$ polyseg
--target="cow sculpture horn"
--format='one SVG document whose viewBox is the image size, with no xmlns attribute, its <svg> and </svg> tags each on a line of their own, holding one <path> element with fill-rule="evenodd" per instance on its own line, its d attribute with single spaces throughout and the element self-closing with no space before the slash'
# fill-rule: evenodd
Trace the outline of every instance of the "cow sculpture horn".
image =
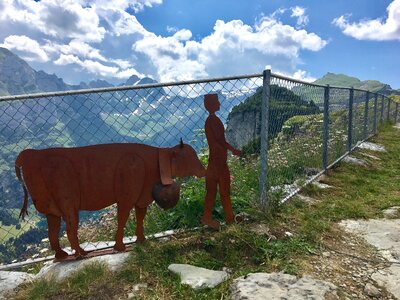
<svg viewBox="0 0 400 300">
<path fill-rule="evenodd" d="M 184 139 L 180 138 L 180 148 L 183 148 L 184 146 L 183 140 Z"/>
</svg>

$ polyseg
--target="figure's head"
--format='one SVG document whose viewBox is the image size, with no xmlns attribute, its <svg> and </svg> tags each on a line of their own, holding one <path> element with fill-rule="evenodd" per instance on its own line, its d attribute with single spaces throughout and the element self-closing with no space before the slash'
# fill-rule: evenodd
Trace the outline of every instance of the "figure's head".
<svg viewBox="0 0 400 300">
<path fill-rule="evenodd" d="M 219 110 L 220 108 L 220 103 L 218 99 L 218 95 L 216 94 L 206 94 L 204 97 L 204 105 L 207 111 L 208 111 L 211 113 L 213 113 Z"/>
</svg>

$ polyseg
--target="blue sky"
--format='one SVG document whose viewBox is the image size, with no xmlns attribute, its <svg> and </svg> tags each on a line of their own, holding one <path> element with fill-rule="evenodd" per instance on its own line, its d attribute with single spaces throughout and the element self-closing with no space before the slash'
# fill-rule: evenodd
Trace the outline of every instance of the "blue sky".
<svg viewBox="0 0 400 300">
<path fill-rule="evenodd" d="M 328 72 L 342 73 L 364 79 L 375 79 L 389 84 L 394 88 L 400 88 L 400 1 L 372 0 L 301 1 L 287 0 L 117 0 L 52 0 L 32 1 L 0 0 L 0 46 L 5 47 L 27 60 L 34 69 L 54 73 L 69 83 L 99 79 L 105 79 L 114 83 L 124 82 L 130 75 L 148 76 L 163 82 L 255 73 L 261 73 L 264 68 L 271 67 L 273 72 L 310 81 L 321 77 Z"/>
</svg>

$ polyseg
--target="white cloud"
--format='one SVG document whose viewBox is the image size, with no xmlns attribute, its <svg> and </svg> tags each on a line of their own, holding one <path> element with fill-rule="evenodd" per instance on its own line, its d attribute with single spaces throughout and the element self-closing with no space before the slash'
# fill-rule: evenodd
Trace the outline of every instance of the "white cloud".
<svg viewBox="0 0 400 300">
<path fill-rule="evenodd" d="M 359 22 L 351 23 L 348 20 L 351 15 L 343 15 L 339 17 L 334 19 L 332 23 L 342 29 L 343 33 L 356 39 L 361 40 L 374 40 L 378 41 L 393 40 L 400 40 L 400 0 L 394 0 L 387 8 L 388 15 L 385 20 L 381 19 L 363 20 Z"/>
<path fill-rule="evenodd" d="M 185 41 L 189 40 L 192 36 L 191 30 L 183 29 L 178 31 L 172 36 L 176 39 L 181 41 Z"/>
<path fill-rule="evenodd" d="M 0 47 L 4 47 L 10 50 L 16 50 L 22 52 L 21 56 L 26 60 L 31 61 L 48 62 L 49 58 L 46 52 L 42 50 L 38 42 L 26 36 L 21 36 L 11 35 L 6 38 L 2 44 L 0 44 Z"/>
<path fill-rule="evenodd" d="M 289 76 L 293 77 L 295 79 L 302 80 L 308 82 L 313 82 L 318 79 L 316 78 L 311 76 L 307 71 L 302 70 L 298 70 Z"/>
<path fill-rule="evenodd" d="M 307 25 L 309 21 L 309 19 L 307 15 L 305 13 L 305 8 L 297 6 L 291 8 L 292 13 L 291 16 L 297 18 L 297 27 L 303 27 Z"/>
<path fill-rule="evenodd" d="M 136 13 L 140 11 L 141 11 L 147 7 L 150 8 L 154 6 L 154 5 L 158 5 L 162 4 L 162 0 L 112 0 L 114 1 L 106 0 L 80 0 L 81 4 L 86 6 L 90 5 L 91 6 L 95 6 L 104 9 L 114 9 L 116 8 L 121 10 L 125 10 L 129 8 L 133 9 Z"/>
<path fill-rule="evenodd" d="M 122 70 L 118 67 L 105 65 L 97 61 L 86 59 L 82 60 L 77 56 L 70 54 L 61 54 L 59 58 L 53 62 L 57 65 L 67 66 L 65 65 L 75 64 L 79 66 L 84 70 L 95 75 L 100 76 L 111 78 L 115 77 L 117 78 L 124 79 L 128 78 L 133 75 L 136 75 L 142 78 L 144 75 L 138 72 L 133 68 Z"/>
<path fill-rule="evenodd" d="M 328 43 L 313 33 L 308 33 L 305 29 L 300 30 L 285 24 L 270 16 L 261 18 L 254 26 L 246 25 L 240 20 L 234 20 L 226 23 L 220 20 L 216 21 L 213 32 L 200 41 L 189 40 L 191 33 L 187 30 L 181 30 L 170 37 L 157 36 L 153 34 L 147 35 L 133 45 L 133 49 L 148 56 L 156 67 L 158 73 L 156 77 L 163 81 L 179 80 L 197 78 L 207 76 L 216 76 L 260 72 L 268 62 L 276 69 L 290 74 L 295 72 L 300 50 L 319 51 Z"/>
<path fill-rule="evenodd" d="M 266 65 L 271 65 L 273 72 L 283 72 L 287 74 L 295 74 L 298 70 L 297 66 L 300 62 L 300 51 L 319 51 L 328 43 L 321 37 L 302 28 L 309 22 L 305 9 L 297 6 L 289 9 L 282 8 L 268 16 L 262 17 L 253 24 L 247 24 L 240 20 L 225 21 L 217 20 L 212 31 L 201 40 L 194 39 L 191 30 L 168 27 L 169 36 L 160 36 L 146 30 L 132 12 L 161 4 L 163 0 L 50 0 L 32 1 L 0 0 L 3 9 L 0 12 L 0 26 L 6 24 L 9 31 L 18 28 L 17 33 L 27 31 L 24 42 L 17 40 L 3 40 L 6 47 L 22 52 L 30 51 L 30 59 L 37 62 L 47 62 L 47 68 L 40 65 L 41 69 L 62 70 L 61 74 L 74 73 L 78 65 L 81 73 L 67 76 L 76 80 L 86 80 L 87 75 L 111 78 L 124 78 L 145 73 L 160 81 L 171 81 L 249 73 L 260 73 Z M 288 14 L 297 19 L 297 26 L 286 25 L 278 18 L 283 14 Z M 299 73 L 302 78 L 310 75 Z"/>
<path fill-rule="evenodd" d="M 5 0 L 4 6 L 5 8 L 3 12 L 0 16 L 1 20 L 4 20 L 25 25 L 31 29 L 33 28 L 49 36 L 60 39 L 69 38 L 98 42 L 102 40 L 105 33 L 105 29 L 99 25 L 99 17 L 93 7 L 82 7 L 77 1 L 69 0 L 56 0 L 28 1 L 19 1 Z"/>
</svg>

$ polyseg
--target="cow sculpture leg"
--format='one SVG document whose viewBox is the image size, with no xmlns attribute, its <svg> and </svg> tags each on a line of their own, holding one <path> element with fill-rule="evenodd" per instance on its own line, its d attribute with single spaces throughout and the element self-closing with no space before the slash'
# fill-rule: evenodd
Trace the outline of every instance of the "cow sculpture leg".
<svg viewBox="0 0 400 300">
<path fill-rule="evenodd" d="M 136 219 L 136 230 L 137 242 L 139 243 L 143 243 L 145 240 L 143 223 L 145 215 L 146 215 L 147 210 L 146 206 L 145 208 L 135 207 Z"/>
<path fill-rule="evenodd" d="M 55 258 L 61 260 L 68 256 L 68 253 L 62 250 L 59 243 L 59 234 L 61 222 L 61 217 L 60 217 L 53 215 L 46 215 L 48 224 L 48 231 L 49 239 L 51 247 L 52 250 L 55 251 Z"/>
<path fill-rule="evenodd" d="M 83 250 L 80 246 L 78 238 L 78 233 L 79 217 L 78 210 L 70 210 L 68 215 L 66 216 L 64 220 L 66 224 L 67 236 L 71 246 L 71 248 L 75 250 L 75 257 L 79 258 L 80 257 L 87 255 L 87 252 Z"/>
<path fill-rule="evenodd" d="M 126 248 L 123 242 L 124 230 L 127 221 L 129 217 L 131 208 L 129 208 L 122 206 L 119 202 L 117 214 L 118 224 L 117 232 L 116 232 L 114 249 L 121 252 L 125 251 Z"/>
</svg>

